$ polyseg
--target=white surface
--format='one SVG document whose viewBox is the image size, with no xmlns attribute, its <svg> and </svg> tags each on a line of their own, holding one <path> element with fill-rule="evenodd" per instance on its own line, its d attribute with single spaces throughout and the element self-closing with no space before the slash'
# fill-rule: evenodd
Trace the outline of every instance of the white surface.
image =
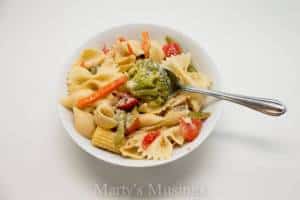
<svg viewBox="0 0 300 200">
<path fill-rule="evenodd" d="M 61 85 L 58 89 L 59 95 L 63 96 L 67 95 L 66 78 L 71 66 L 78 57 L 83 49 L 92 48 L 98 48 L 104 45 L 112 45 L 120 34 L 126 38 L 138 39 L 140 36 L 142 31 L 146 30 L 149 32 L 151 39 L 162 40 L 167 35 L 171 35 L 180 43 L 182 48 L 187 49 L 193 58 L 193 64 L 213 81 L 212 89 L 219 90 L 221 89 L 221 84 L 220 75 L 217 67 L 201 46 L 191 38 L 185 34 L 164 26 L 149 24 L 127 24 L 124 25 L 113 27 L 98 33 L 94 36 L 90 38 L 74 51 L 72 57 L 68 58 L 66 63 L 63 67 L 62 73 L 60 74 Z M 58 102 L 58 111 L 64 127 L 70 136 L 83 150 L 101 160 L 117 165 L 128 167 L 144 167 L 157 166 L 172 162 L 187 155 L 195 150 L 199 145 L 203 143 L 208 136 L 212 133 L 212 131 L 220 117 L 222 110 L 222 102 L 218 102 L 213 100 L 205 110 L 206 111 L 211 113 L 211 115 L 201 128 L 201 137 L 197 137 L 194 141 L 187 144 L 180 148 L 174 148 L 172 157 L 167 160 L 137 160 L 125 158 L 123 157 L 95 147 L 91 143 L 91 141 L 82 136 L 79 132 L 77 132 L 74 126 L 73 113 L 68 109 L 67 109 Z"/>
<path fill-rule="evenodd" d="M 268 199 L 279 200 L 283 199 L 296 200 L 300 198 L 300 159 L 299 155 L 300 129 L 296 124 L 299 120 L 299 105 L 300 100 L 298 75 L 300 71 L 299 51 L 300 41 L 300 8 L 299 1 L 283 1 L 279 0 L 261 1 L 174 1 L 170 2 L 156 1 L 147 2 L 135 1 L 71 1 L 67 2 L 55 1 L 15 1 L 1 0 L 0 5 L 0 28 L 1 82 L 0 87 L 2 94 L 0 108 L 1 112 L 0 169 L 0 199 L 102 199 L 95 195 L 95 184 L 140 184 L 157 183 L 168 185 L 176 183 L 203 188 L 202 199 L 218 200 L 223 199 Z M 158 22 L 177 27 L 181 31 L 187 32 L 207 47 L 208 53 L 220 67 L 228 91 L 237 92 L 260 96 L 279 97 L 288 105 L 288 114 L 281 118 L 269 118 L 262 115 L 234 105 L 226 104 L 224 114 L 213 135 L 192 154 L 170 165 L 145 170 L 120 168 L 97 160 L 84 152 L 72 142 L 61 126 L 55 107 L 58 97 L 56 92 L 62 65 L 73 50 L 89 37 L 99 31 L 112 25 L 130 22 Z"/>
</svg>

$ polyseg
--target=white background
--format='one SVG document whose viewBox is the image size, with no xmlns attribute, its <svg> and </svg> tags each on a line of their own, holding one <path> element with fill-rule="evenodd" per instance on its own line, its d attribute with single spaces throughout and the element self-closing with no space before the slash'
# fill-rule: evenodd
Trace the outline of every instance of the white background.
<svg viewBox="0 0 300 200">
<path fill-rule="evenodd" d="M 90 199 L 99 199 L 95 194 L 95 184 L 138 184 L 159 183 L 167 186 L 175 183 L 202 188 L 205 192 L 200 199 L 218 200 L 225 199 L 249 199 L 296 200 L 300 198 L 300 157 L 299 98 L 300 48 L 300 1 L 283 0 L 213 1 L 162 0 L 92 1 L 18 1 L 0 0 L 0 87 L 1 93 L 0 114 L 0 200 L 29 199 Z M 206 47 L 209 54 L 219 66 L 224 80 L 224 88 L 228 91 L 260 96 L 280 98 L 288 107 L 288 114 L 279 118 L 272 118 L 232 104 L 224 104 L 224 113 L 213 134 L 195 151 L 186 157 L 171 164 L 155 168 L 141 169 L 131 169 L 114 166 L 97 160 L 84 152 L 72 142 L 62 127 L 56 111 L 58 81 L 65 61 L 79 45 L 98 32 L 113 25 L 135 22 L 147 22 L 165 24 L 187 33 Z"/>
</svg>

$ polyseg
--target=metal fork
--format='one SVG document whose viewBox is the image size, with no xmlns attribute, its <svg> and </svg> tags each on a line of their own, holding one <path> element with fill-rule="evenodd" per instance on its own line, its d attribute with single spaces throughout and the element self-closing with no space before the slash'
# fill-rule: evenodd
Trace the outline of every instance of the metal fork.
<svg viewBox="0 0 300 200">
<path fill-rule="evenodd" d="M 171 80 L 172 88 L 173 91 L 182 90 L 188 92 L 197 93 L 205 95 L 214 97 L 221 100 L 224 100 L 239 104 L 268 115 L 275 116 L 279 116 L 284 114 L 287 110 L 286 106 L 281 102 L 279 100 L 275 99 L 264 98 L 241 95 L 229 93 L 219 91 L 188 86 L 181 85 L 179 81 L 175 75 L 170 71 L 166 69 L 167 72 Z"/>
</svg>

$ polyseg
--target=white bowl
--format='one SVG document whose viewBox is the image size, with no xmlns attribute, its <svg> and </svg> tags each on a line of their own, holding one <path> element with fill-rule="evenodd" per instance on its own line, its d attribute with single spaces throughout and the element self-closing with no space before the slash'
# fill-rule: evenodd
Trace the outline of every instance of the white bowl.
<svg viewBox="0 0 300 200">
<path fill-rule="evenodd" d="M 168 35 L 176 39 L 185 50 L 191 52 L 193 62 L 201 71 L 209 76 L 213 81 L 213 89 L 220 89 L 220 77 L 216 66 L 209 57 L 205 51 L 199 44 L 188 36 L 178 31 L 164 26 L 149 24 L 129 24 L 111 28 L 99 33 L 95 36 L 83 44 L 78 50 L 74 52 L 73 56 L 66 61 L 68 61 L 64 68 L 64 73 L 60 74 L 61 78 L 60 96 L 66 95 L 66 77 L 71 65 L 83 49 L 93 47 L 98 48 L 105 44 L 110 45 L 114 42 L 117 36 L 123 36 L 126 38 L 136 39 L 140 37 L 142 31 L 148 31 L 151 38 L 161 40 L 167 35 Z M 95 147 L 91 145 L 90 141 L 79 134 L 74 127 L 72 113 L 59 104 L 58 106 L 60 118 L 66 131 L 71 137 L 83 150 L 101 160 L 117 165 L 129 167 L 145 167 L 156 166 L 172 162 L 187 155 L 200 145 L 211 133 L 221 113 L 221 106 L 220 102 L 214 102 L 208 106 L 206 110 L 212 114 L 202 127 L 201 133 L 193 142 L 185 144 L 184 146 L 174 149 L 172 157 L 167 160 L 134 160 L 123 157 Z"/>
</svg>

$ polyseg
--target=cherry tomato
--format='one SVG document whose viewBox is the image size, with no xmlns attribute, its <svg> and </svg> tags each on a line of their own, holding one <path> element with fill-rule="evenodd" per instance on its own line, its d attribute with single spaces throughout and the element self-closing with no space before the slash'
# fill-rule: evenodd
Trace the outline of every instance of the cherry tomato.
<svg viewBox="0 0 300 200">
<path fill-rule="evenodd" d="M 160 135 L 160 131 L 158 130 L 153 130 L 155 131 L 150 131 L 143 139 L 142 143 L 142 147 L 145 149 L 147 149 L 150 144 Z"/>
<path fill-rule="evenodd" d="M 196 126 L 199 131 L 202 126 L 202 120 L 200 119 L 192 119 L 192 123 Z"/>
<path fill-rule="evenodd" d="M 180 121 L 180 129 L 183 136 L 186 141 L 189 142 L 193 141 L 198 135 L 200 130 L 202 126 L 202 121 L 199 119 L 193 119 L 191 120 L 183 118 L 180 118 L 179 123 Z"/>
<path fill-rule="evenodd" d="M 138 99 L 137 99 L 133 97 L 128 94 L 124 93 L 120 94 L 117 95 L 121 98 L 117 104 L 117 108 L 124 110 L 130 110 L 136 105 L 139 103 Z"/>
<path fill-rule="evenodd" d="M 181 53 L 181 49 L 179 45 L 180 44 L 178 44 L 174 42 L 173 43 L 169 43 L 164 45 L 162 48 L 167 58 L 168 57 L 177 55 Z"/>
</svg>

